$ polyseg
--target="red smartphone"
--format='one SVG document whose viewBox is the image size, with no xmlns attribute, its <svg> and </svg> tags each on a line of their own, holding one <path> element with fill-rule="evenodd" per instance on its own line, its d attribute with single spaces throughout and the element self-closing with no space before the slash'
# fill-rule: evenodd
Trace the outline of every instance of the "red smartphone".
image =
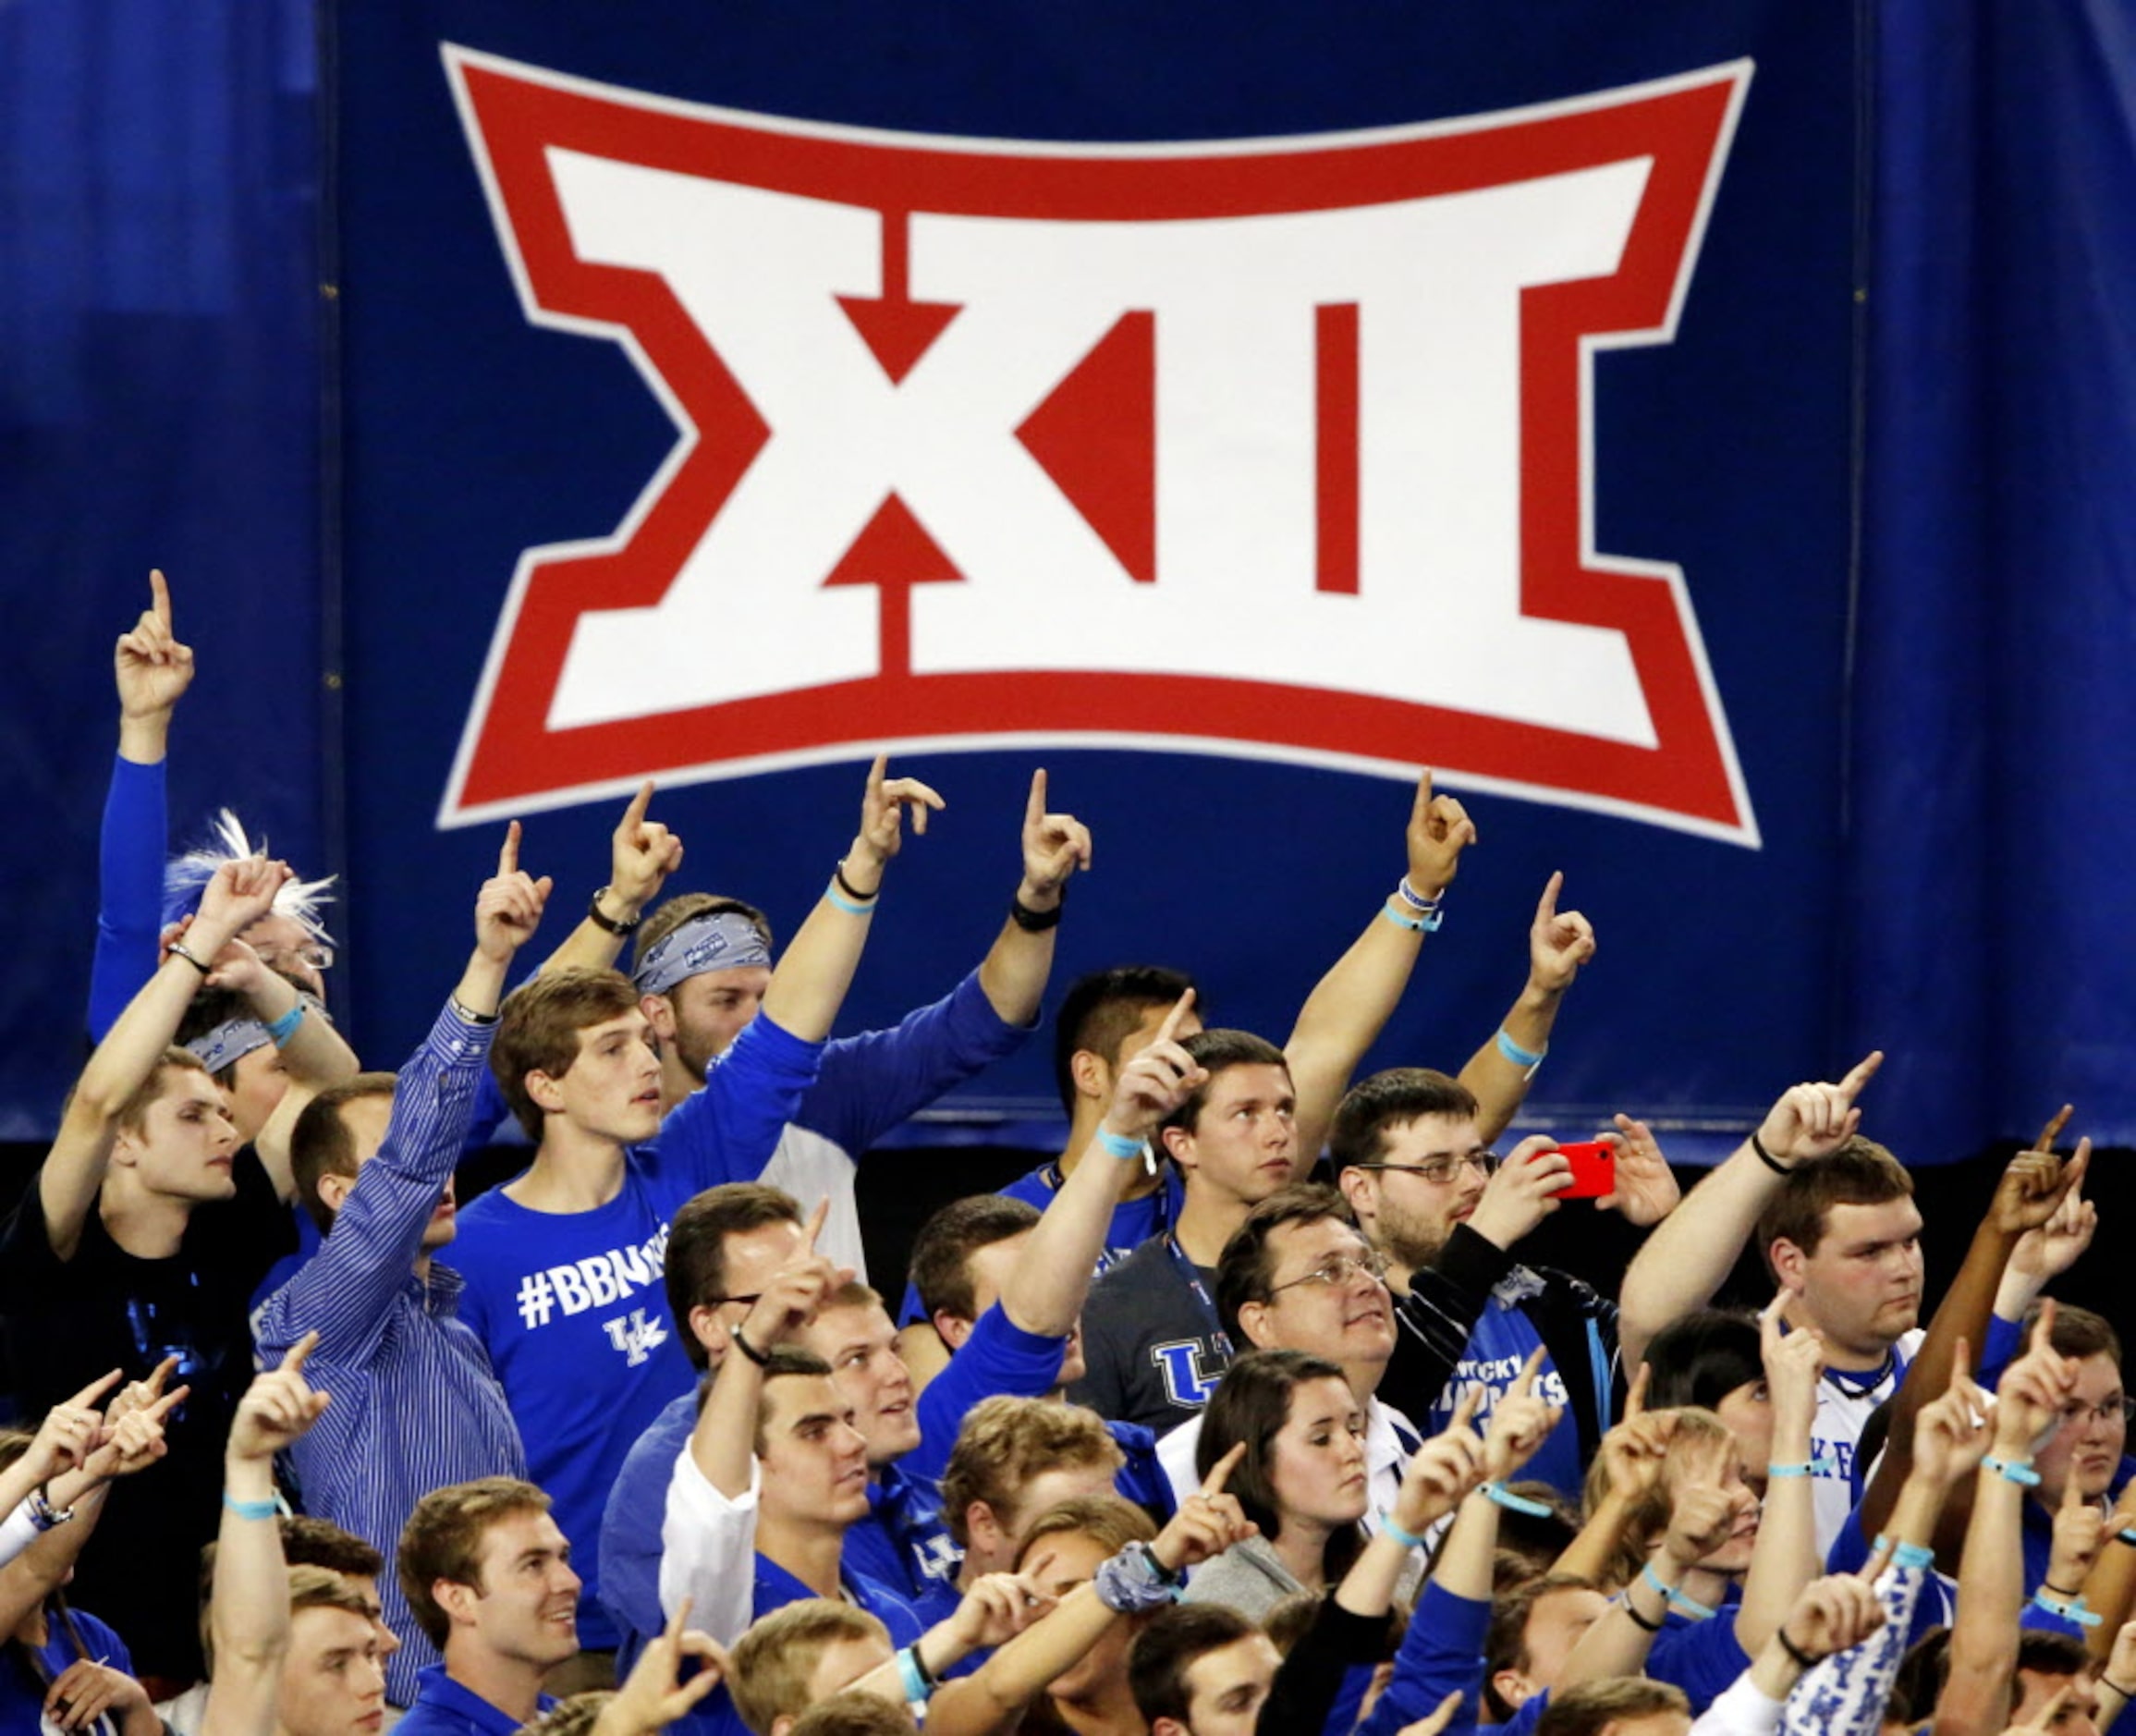
<svg viewBox="0 0 2136 1736">
<path fill-rule="evenodd" d="M 1561 1143 L 1556 1150 L 1571 1164 L 1572 1183 L 1553 1196 L 1560 1200 L 1604 1197 L 1615 1192 L 1615 1146 L 1607 1141 L 1597 1141 Z"/>
</svg>

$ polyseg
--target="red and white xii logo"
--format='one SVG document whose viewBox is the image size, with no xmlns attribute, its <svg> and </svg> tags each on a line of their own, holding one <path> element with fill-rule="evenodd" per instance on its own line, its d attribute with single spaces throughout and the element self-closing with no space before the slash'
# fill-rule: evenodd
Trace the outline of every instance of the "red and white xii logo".
<svg viewBox="0 0 2136 1736">
<path fill-rule="evenodd" d="M 646 774 L 704 778 L 850 757 L 877 746 L 1153 745 L 1410 775 L 1426 760 L 1454 779 L 1755 844 L 1755 824 L 1678 568 L 1593 550 L 1589 361 L 1593 349 L 1670 340 L 1751 67 L 1742 62 L 1545 107 L 1353 135 L 1167 146 L 1048 146 L 862 131 L 696 107 L 447 48 L 444 56 L 528 318 L 621 344 L 681 430 L 678 443 L 614 535 L 522 555 L 440 815 L 451 825 L 623 789 Z"/>
</svg>

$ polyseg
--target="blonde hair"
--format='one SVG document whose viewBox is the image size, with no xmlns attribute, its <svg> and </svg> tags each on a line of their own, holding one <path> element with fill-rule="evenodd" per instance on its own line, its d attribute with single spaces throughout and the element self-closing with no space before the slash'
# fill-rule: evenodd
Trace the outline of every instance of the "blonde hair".
<svg viewBox="0 0 2136 1736">
<path fill-rule="evenodd" d="M 1159 1533 L 1145 1510 L 1117 1496 L 1078 1497 L 1054 1504 L 1035 1516 L 1019 1547 L 1018 1564 L 1019 1571 L 1042 1538 L 1064 1534 L 1080 1535 L 1098 1543 L 1110 1557 L 1136 1542 L 1153 1543 Z"/>
<path fill-rule="evenodd" d="M 1029 1482 L 1046 1472 L 1067 1468 L 1120 1467 L 1125 1456 L 1099 1416 L 1085 1407 L 1056 1400 L 996 1395 L 981 1401 L 967 1413 L 941 1480 L 942 1518 L 958 1545 L 969 1547 L 967 1515 L 972 1503 L 985 1501 L 1006 1531 L 1013 1531 L 1017 1504 Z"/>
<path fill-rule="evenodd" d="M 728 1684 L 737 1714 L 756 1736 L 768 1736 L 780 1716 L 798 1718 L 809 1708 L 811 1682 L 824 1654 L 837 1643 L 878 1638 L 887 1645 L 891 1638 L 882 1620 L 863 1610 L 832 1599 L 809 1598 L 784 1606 L 752 1624 L 734 1645 Z"/>
</svg>

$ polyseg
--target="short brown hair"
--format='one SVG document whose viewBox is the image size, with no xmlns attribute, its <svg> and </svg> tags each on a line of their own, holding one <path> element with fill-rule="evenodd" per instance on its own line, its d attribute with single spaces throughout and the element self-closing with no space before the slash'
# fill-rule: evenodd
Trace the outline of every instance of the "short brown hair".
<svg viewBox="0 0 2136 1736">
<path fill-rule="evenodd" d="M 567 968 L 543 971 L 504 999 L 489 1063 L 519 1126 L 538 1144 L 543 1135 L 545 1117 L 526 1088 L 526 1075 L 538 1070 L 553 1080 L 563 1077 L 578 1058 L 582 1030 L 638 1010 L 640 996 L 629 978 L 616 971 Z"/>
<path fill-rule="evenodd" d="M 1146 1510 L 1117 1495 L 1073 1498 L 1046 1508 L 1031 1521 L 1019 1551 L 1018 1568 L 1021 1570 L 1036 1545 L 1046 1536 L 1068 1534 L 1082 1535 L 1097 1543 L 1111 1556 L 1135 1543 L 1153 1542 L 1159 1532 Z"/>
<path fill-rule="evenodd" d="M 2048 1344 L 2059 1355 L 2080 1359 L 2101 1353 L 2109 1357 L 2118 1370 L 2122 1361 L 2122 1347 L 2116 1329 L 2108 1319 L 2088 1309 L 2059 1302 Z M 2041 1304 L 2035 1301 L 2023 1320 L 2023 1341 L 2029 1341 L 2041 1314 Z"/>
<path fill-rule="evenodd" d="M 849 1604 L 824 1598 L 809 1598 L 787 1604 L 752 1623 L 735 1644 L 728 1683 L 736 1713 L 756 1736 L 768 1736 L 778 1717 L 797 1718 L 810 1706 L 810 1684 L 824 1654 L 837 1643 L 875 1638 L 889 1642 L 888 1631 L 877 1617 Z"/>
<path fill-rule="evenodd" d="M 914 1728 L 910 1712 L 901 1705 L 863 1691 L 848 1688 L 806 1711 L 790 1729 L 789 1736 L 909 1736 Z"/>
<path fill-rule="evenodd" d="M 1533 1728 L 1535 1736 L 1598 1736 L 1614 1719 L 1644 1718 L 1675 1711 L 1690 1718 L 1690 1705 L 1683 1691 L 1674 1685 L 1640 1677 L 1612 1677 L 1590 1681 L 1554 1693 L 1550 1704 Z"/>
<path fill-rule="evenodd" d="M 288 1568 L 289 1607 L 292 1615 L 306 1608 L 336 1608 L 372 1621 L 377 1618 L 371 1605 L 341 1574 L 327 1568 L 306 1564 Z"/>
<path fill-rule="evenodd" d="M 1886 1147 L 1857 1134 L 1828 1155 L 1798 1162 L 1759 1217 L 1756 1233 L 1760 1252 L 1771 1274 L 1771 1251 L 1776 1241 L 1788 1240 L 1806 1256 L 1813 1254 L 1825 1233 L 1830 1208 L 1839 1204 L 1875 1205 L 1911 1196 L 1914 1191 L 1910 1176 Z"/>
<path fill-rule="evenodd" d="M 1181 1603 L 1162 1610 L 1132 1641 L 1128 1661 L 1129 1684 L 1137 1710 L 1151 1723 L 1163 1717 L 1186 1725 L 1190 1710 L 1191 1692 L 1187 1680 L 1187 1671 L 1204 1656 L 1264 1632 L 1262 1628 L 1235 1608 L 1219 1603 Z"/>
<path fill-rule="evenodd" d="M 779 1380 L 804 1377 L 830 1377 L 833 1372 L 828 1362 L 812 1353 L 789 1345 L 781 1345 L 767 1352 L 763 1369 L 755 1435 L 751 1450 L 761 1457 L 766 1446 L 765 1424 L 769 1408 L 768 1396 L 772 1384 Z"/>
<path fill-rule="evenodd" d="M 289 1134 L 289 1155 L 292 1176 L 299 1202 L 322 1235 L 330 1231 L 336 1213 L 320 1196 L 319 1182 L 329 1174 L 353 1180 L 359 1173 L 354 1139 L 340 1112 L 344 1105 L 363 1098 L 393 1095 L 397 1075 L 388 1071 L 368 1071 L 322 1090 L 304 1106 Z"/>
<path fill-rule="evenodd" d="M 1480 1114 L 1476 1097 L 1459 1080 L 1433 1069 L 1396 1068 L 1373 1074 L 1352 1088 L 1337 1106 L 1329 1136 L 1329 1155 L 1337 1172 L 1350 1165 L 1376 1162 L 1385 1156 L 1388 1131 L 1431 1117 L 1467 1120 Z"/>
<path fill-rule="evenodd" d="M 659 942 L 683 924 L 701 916 L 732 913 L 740 915 L 756 930 L 767 951 L 775 950 L 774 932 L 765 912 L 737 898 L 705 893 L 688 893 L 667 899 L 644 918 L 636 934 L 633 956 L 634 964 L 641 964 Z"/>
<path fill-rule="evenodd" d="M 1272 1065 L 1288 1070 L 1288 1057 L 1275 1045 L 1254 1033 L 1236 1029 L 1219 1028 L 1199 1032 L 1181 1040 L 1181 1045 L 1207 1075 L 1163 1121 L 1160 1131 L 1178 1128 L 1191 1133 L 1195 1130 L 1209 1090 L 1217 1076 L 1232 1068 L 1248 1065 Z"/>
<path fill-rule="evenodd" d="M 190 1070 L 214 1077 L 203 1062 L 189 1049 L 174 1045 L 168 1045 L 142 1082 L 119 1106 L 114 1121 L 117 1132 L 139 1137 L 143 1131 L 148 1112 L 165 1092 L 166 1074 L 173 1070 Z"/>
<path fill-rule="evenodd" d="M 481 1560 L 484 1534 L 495 1522 L 528 1513 L 547 1513 L 552 1504 L 549 1496 L 533 1483 L 495 1475 L 433 1490 L 417 1504 L 399 1537 L 396 1573 L 403 1595 L 421 1632 L 442 1651 L 450 1632 L 450 1620 L 433 1597 L 433 1587 L 441 1580 L 482 1589 Z"/>
<path fill-rule="evenodd" d="M 384 1568 L 384 1556 L 364 1539 L 324 1519 L 309 1515 L 285 1515 L 278 1521 L 285 1559 L 290 1566 L 311 1565 L 347 1575 L 375 1578 Z"/>
<path fill-rule="evenodd" d="M 1223 1248 L 1218 1263 L 1215 1302 L 1221 1324 L 1234 1344 L 1247 1343 L 1239 1323 L 1239 1309 L 1247 1303 L 1271 1301 L 1275 1258 L 1271 1246 L 1275 1231 L 1287 1225 L 1306 1225 L 1331 1220 L 1357 1229 L 1354 1212 L 1338 1190 L 1322 1183 L 1292 1183 L 1254 1206 Z"/>
<path fill-rule="evenodd" d="M 1064 1111 L 1073 1114 L 1077 1094 L 1073 1067 L 1075 1054 L 1091 1052 L 1117 1070 L 1125 1041 L 1153 1009 L 1172 1007 L 1194 983 L 1187 974 L 1166 967 L 1137 965 L 1113 968 L 1081 976 L 1068 987 L 1056 1014 L 1054 1054 L 1056 1086 Z M 1197 1009 L 1206 1014 L 1206 1004 L 1197 993 Z"/>
<path fill-rule="evenodd" d="M 1497 1673 L 1507 1670 L 1524 1672 L 1532 1663 L 1526 1630 L 1537 1604 L 1555 1592 L 1573 1590 L 1599 1591 L 1593 1579 L 1575 1573 L 1545 1572 L 1495 1595 L 1484 1644 L 1483 1690 L 1483 1705 L 1495 1723 L 1509 1722 L 1519 1708 L 1501 1695 L 1494 1683 Z"/>
<path fill-rule="evenodd" d="M 930 1318 L 941 1312 L 963 1320 L 976 1318 L 976 1292 L 968 1265 L 971 1253 L 1030 1229 L 1039 1222 L 1040 1212 L 1027 1202 L 997 1193 L 958 1198 L 935 1212 L 924 1222 L 914 1241 L 909 1262 L 909 1277 Z"/>
<path fill-rule="evenodd" d="M 1052 1400 L 995 1395 L 974 1405 L 966 1415 L 940 1481 L 943 1521 L 959 1547 L 969 1547 L 967 1514 L 973 1502 L 986 1502 L 1005 1529 L 1013 1531 L 1022 1492 L 1032 1479 L 1047 1471 L 1073 1467 L 1120 1466 L 1125 1457 L 1102 1419 L 1086 1407 Z"/>
<path fill-rule="evenodd" d="M 781 1222 L 803 1223 L 803 1216 L 797 1201 L 784 1191 L 760 1182 L 737 1182 L 712 1187 L 693 1196 L 673 1216 L 665 1257 L 665 1282 L 669 1315 L 682 1333 L 684 1351 L 700 1372 L 709 1367 L 709 1355 L 689 1323 L 691 1312 L 723 1298 L 726 1292 L 725 1238 Z"/>
</svg>

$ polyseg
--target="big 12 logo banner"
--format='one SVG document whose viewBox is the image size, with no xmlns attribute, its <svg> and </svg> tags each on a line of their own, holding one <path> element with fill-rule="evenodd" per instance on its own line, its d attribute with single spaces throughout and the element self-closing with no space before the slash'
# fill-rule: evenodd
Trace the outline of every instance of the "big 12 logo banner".
<svg viewBox="0 0 2136 1736">
<path fill-rule="evenodd" d="M 1361 133 L 1154 146 L 1070 146 L 879 132 L 704 108 L 446 47 L 445 63 L 527 318 L 623 346 L 680 436 L 613 534 L 522 555 L 457 758 L 440 821 L 455 825 L 621 789 L 641 776 L 717 777 L 850 757 L 876 747 L 1164 746 L 1411 776 L 1422 757 L 1467 782 L 1755 845 L 1758 832 L 1680 569 L 1592 546 L 1591 359 L 1595 349 L 1669 341 L 1752 71 L 1743 61 L 1534 108 Z"/>
</svg>

